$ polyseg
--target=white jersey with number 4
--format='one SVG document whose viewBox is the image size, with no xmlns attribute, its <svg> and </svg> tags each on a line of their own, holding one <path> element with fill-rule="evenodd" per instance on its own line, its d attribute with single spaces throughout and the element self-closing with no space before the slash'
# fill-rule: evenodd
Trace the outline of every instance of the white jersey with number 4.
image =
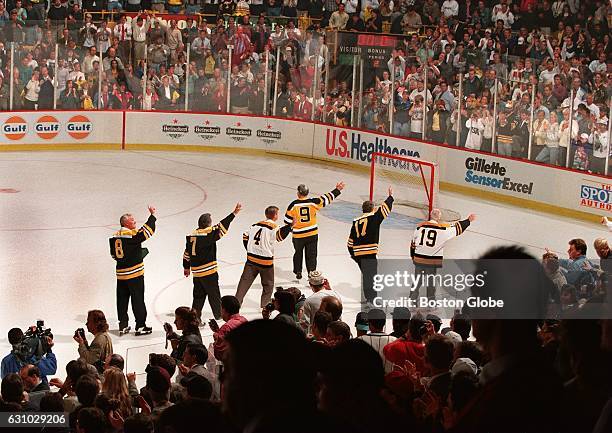
<svg viewBox="0 0 612 433">
<path fill-rule="evenodd" d="M 414 263 L 420 265 L 441 267 L 443 258 L 443 248 L 447 241 L 463 233 L 470 223 L 468 219 L 452 223 L 440 223 L 433 220 L 426 221 L 418 224 L 413 237 L 411 247 L 411 254 Z"/>
<path fill-rule="evenodd" d="M 280 228 L 274 221 L 268 219 L 252 225 L 249 230 L 243 233 L 243 242 L 247 252 L 247 262 L 262 267 L 273 267 L 274 247 L 276 243 L 284 240 L 291 231 L 291 225 L 286 225 Z"/>
</svg>

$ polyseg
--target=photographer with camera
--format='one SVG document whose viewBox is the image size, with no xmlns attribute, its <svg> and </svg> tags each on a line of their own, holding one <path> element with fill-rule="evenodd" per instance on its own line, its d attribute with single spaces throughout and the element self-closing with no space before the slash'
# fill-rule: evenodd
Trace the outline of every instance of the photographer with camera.
<svg viewBox="0 0 612 433">
<path fill-rule="evenodd" d="M 53 343 L 53 336 L 44 330 L 44 324 L 41 320 L 36 327 L 32 327 L 24 334 L 20 328 L 12 328 L 8 333 L 8 340 L 12 347 L 11 353 L 4 357 L 1 363 L 0 376 L 3 380 L 8 374 L 15 373 L 19 373 L 22 367 L 29 364 L 37 366 L 40 372 L 40 377 L 43 383 L 48 384 L 47 376 L 55 375 L 57 370 L 57 360 L 55 355 L 52 351 Z M 36 336 L 39 329 L 42 335 Z"/>
<path fill-rule="evenodd" d="M 182 362 L 187 345 L 191 343 L 203 344 L 201 335 L 199 329 L 200 322 L 198 318 L 198 314 L 195 309 L 183 306 L 179 307 L 175 310 L 175 323 L 177 330 L 182 331 L 181 337 L 174 331 L 172 325 L 165 323 L 163 328 L 166 332 L 166 339 L 169 340 L 173 349 L 171 355 L 177 362 Z"/>
<path fill-rule="evenodd" d="M 73 339 L 79 344 L 78 351 L 80 356 L 79 359 L 95 366 L 99 372 L 103 371 L 103 367 L 107 356 L 112 355 L 113 351 L 112 341 L 108 332 L 109 326 L 107 321 L 103 312 L 99 310 L 89 310 L 86 324 L 87 330 L 95 336 L 92 342 L 88 343 L 83 328 L 76 329 Z"/>
<path fill-rule="evenodd" d="M 295 311 L 295 298 L 293 294 L 286 290 L 279 288 L 274 294 L 273 301 L 262 308 L 262 315 L 263 319 L 270 319 L 272 311 L 276 310 L 279 314 L 275 316 L 273 320 L 283 322 L 289 325 L 298 327 L 301 331 L 302 329 L 297 322 L 294 315 Z"/>
</svg>

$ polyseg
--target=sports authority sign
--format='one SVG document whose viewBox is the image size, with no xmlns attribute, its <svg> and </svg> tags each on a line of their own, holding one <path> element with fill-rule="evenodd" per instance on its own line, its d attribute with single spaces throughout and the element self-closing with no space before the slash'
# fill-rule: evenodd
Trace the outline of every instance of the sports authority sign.
<svg viewBox="0 0 612 433">
<path fill-rule="evenodd" d="M 583 182 L 580 188 L 580 206 L 597 210 L 611 212 L 612 210 L 612 180 L 600 179 L 595 180 L 591 179 L 583 179 Z"/>
</svg>

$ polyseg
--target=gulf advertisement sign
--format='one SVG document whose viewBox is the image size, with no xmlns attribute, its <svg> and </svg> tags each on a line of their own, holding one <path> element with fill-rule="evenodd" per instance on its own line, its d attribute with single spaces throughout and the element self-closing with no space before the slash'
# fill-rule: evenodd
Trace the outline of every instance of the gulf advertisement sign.
<svg viewBox="0 0 612 433">
<path fill-rule="evenodd" d="M 88 137 L 91 133 L 93 129 L 93 125 L 91 121 L 85 116 L 80 114 L 71 117 L 66 124 L 66 131 L 72 138 L 77 139 L 84 139 Z"/>
<path fill-rule="evenodd" d="M 2 132 L 7 139 L 15 141 L 23 138 L 26 134 L 28 130 L 28 124 L 22 117 L 18 116 L 12 116 L 5 121 L 2 126 Z"/>
<path fill-rule="evenodd" d="M 60 128 L 60 123 L 54 116 L 46 115 L 39 118 L 34 126 L 34 129 L 36 133 L 41 139 L 48 140 L 55 138 L 59 134 Z"/>
</svg>

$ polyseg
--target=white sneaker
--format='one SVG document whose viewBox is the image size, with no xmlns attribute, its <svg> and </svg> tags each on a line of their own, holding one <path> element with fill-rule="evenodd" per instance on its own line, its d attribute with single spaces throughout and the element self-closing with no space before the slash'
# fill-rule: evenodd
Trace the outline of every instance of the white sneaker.
<svg viewBox="0 0 612 433">
<path fill-rule="evenodd" d="M 131 331 L 131 327 L 129 326 L 127 326 L 119 330 L 119 335 L 122 336 L 130 333 Z"/>
</svg>

